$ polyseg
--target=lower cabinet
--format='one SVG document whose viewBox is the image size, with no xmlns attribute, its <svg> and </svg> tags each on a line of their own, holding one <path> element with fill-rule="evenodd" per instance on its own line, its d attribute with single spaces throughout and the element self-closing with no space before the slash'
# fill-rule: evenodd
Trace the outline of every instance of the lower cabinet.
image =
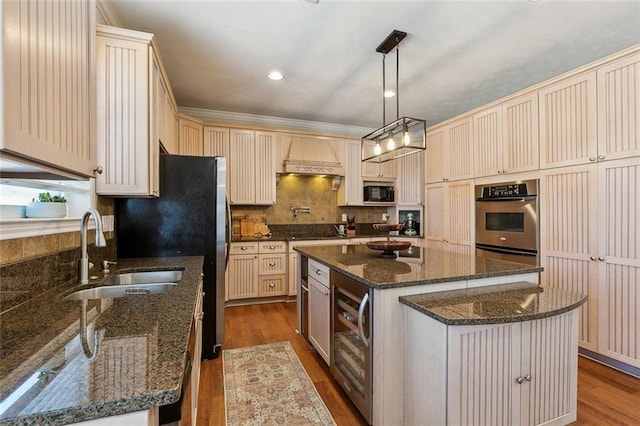
<svg viewBox="0 0 640 426">
<path fill-rule="evenodd" d="M 330 363 L 330 317 L 331 319 L 330 306 L 329 273 L 328 268 L 315 262 L 310 259 L 308 280 L 309 290 L 309 317 L 308 330 L 309 340 L 328 365 Z"/>
<path fill-rule="evenodd" d="M 274 241 L 272 242 L 261 242 L 231 243 L 228 269 L 227 294 L 227 300 L 236 300 L 280 296 L 286 296 L 288 292 L 286 241 Z"/>
<path fill-rule="evenodd" d="M 578 311 L 574 310 L 557 316 L 516 323 L 462 326 L 448 326 L 414 310 L 407 309 L 407 336 L 429 336 L 408 343 L 405 375 L 407 386 L 405 404 L 405 424 L 423 424 L 425 419 L 434 424 L 512 424 L 516 425 L 567 424 L 576 420 L 577 404 L 577 335 Z M 438 389 L 434 392 L 425 392 L 425 389 Z"/>
</svg>

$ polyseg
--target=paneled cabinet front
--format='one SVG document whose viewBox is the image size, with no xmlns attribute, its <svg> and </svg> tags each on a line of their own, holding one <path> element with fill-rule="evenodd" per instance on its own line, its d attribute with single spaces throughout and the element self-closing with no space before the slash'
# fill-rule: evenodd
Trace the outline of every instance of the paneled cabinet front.
<svg viewBox="0 0 640 426">
<path fill-rule="evenodd" d="M 473 178 L 473 146 L 472 142 L 473 134 L 472 130 L 473 126 L 472 117 L 468 115 L 453 122 L 429 131 L 427 138 L 425 183 L 443 182 Z"/>
<path fill-rule="evenodd" d="M 474 244 L 475 217 L 474 212 L 474 188 L 473 181 L 468 181 L 447 182 L 425 185 L 425 242 L 428 247 L 463 253 L 471 254 Z"/>
<path fill-rule="evenodd" d="M 2 1 L 0 15 L 4 32 L 2 57 L 3 79 L 0 90 L 3 94 L 3 115 L 0 119 L 0 150 L 82 176 L 93 176 L 97 164 L 96 151 L 96 108 L 94 67 L 95 63 L 95 2 L 87 0 L 69 1 L 51 0 L 47 1 Z"/>
<path fill-rule="evenodd" d="M 539 169 L 538 106 L 538 93 L 534 92 L 520 96 L 474 115 L 475 167 L 475 177 L 498 175 L 535 170 Z"/>
<path fill-rule="evenodd" d="M 98 165 L 103 167 L 103 173 L 98 176 L 96 182 L 96 192 L 101 195 L 120 196 L 159 196 L 159 144 L 160 128 L 166 123 L 160 123 L 157 105 L 158 90 L 160 86 L 158 80 L 162 78 L 161 63 L 152 34 L 112 27 L 98 25 L 96 41 L 97 59 L 98 141 Z"/>
<path fill-rule="evenodd" d="M 275 162 L 277 143 L 277 133 L 235 129 L 231 129 L 230 133 L 228 175 L 229 179 L 228 186 L 230 203 L 241 205 L 267 205 L 275 203 L 276 195 L 276 166 Z"/>
<path fill-rule="evenodd" d="M 178 149 L 179 155 L 199 156 L 203 156 L 204 151 L 203 144 L 203 122 L 199 120 L 180 113 L 179 115 L 179 128 Z"/>
<path fill-rule="evenodd" d="M 344 181 L 340 186 L 338 190 L 338 204 L 344 206 L 363 206 L 363 191 L 362 170 L 363 166 L 361 160 L 361 142 L 358 140 L 344 140 L 344 170 L 345 172 Z"/>
<path fill-rule="evenodd" d="M 444 425 L 501 424 L 523 425 L 566 424 L 575 421 L 577 412 L 577 353 L 576 330 L 577 314 L 576 310 L 559 315 L 532 321 L 514 323 L 464 326 L 447 326 L 413 309 L 407 309 L 407 330 L 410 335 L 430 336 L 409 342 L 407 350 L 407 372 L 405 424 L 422 424 L 427 417 L 431 423 Z M 424 388 L 446 389 L 446 392 L 426 394 Z M 427 365 L 425 359 L 431 360 Z"/>
</svg>

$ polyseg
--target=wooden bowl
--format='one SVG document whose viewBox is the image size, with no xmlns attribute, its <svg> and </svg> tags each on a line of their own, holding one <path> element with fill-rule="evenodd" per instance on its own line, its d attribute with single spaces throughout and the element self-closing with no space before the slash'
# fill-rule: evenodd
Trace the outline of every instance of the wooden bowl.
<svg viewBox="0 0 640 426">
<path fill-rule="evenodd" d="M 411 245 L 411 243 L 406 241 L 370 241 L 366 243 L 367 247 L 374 250 L 379 250 L 383 251 L 381 257 L 386 258 L 395 258 L 398 256 L 393 252 L 395 251 L 408 249 Z"/>
<path fill-rule="evenodd" d="M 376 230 L 387 231 L 385 232 L 394 231 L 399 231 L 403 229 L 404 228 L 404 224 L 403 223 L 399 224 L 385 224 L 382 223 L 378 224 L 373 224 L 373 228 Z"/>
</svg>

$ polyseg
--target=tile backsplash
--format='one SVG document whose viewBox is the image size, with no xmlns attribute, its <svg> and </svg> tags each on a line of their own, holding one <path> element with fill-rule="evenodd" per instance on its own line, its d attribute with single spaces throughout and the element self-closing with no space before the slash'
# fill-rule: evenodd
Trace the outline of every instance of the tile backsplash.
<svg viewBox="0 0 640 426">
<path fill-rule="evenodd" d="M 346 214 L 350 217 L 356 216 L 356 223 L 373 223 L 380 222 L 382 214 L 387 212 L 387 207 L 341 207 L 337 205 L 337 192 L 332 189 L 333 179 L 329 177 L 309 176 L 297 176 L 281 175 L 276 190 L 276 204 L 269 206 L 231 206 L 234 214 L 247 214 L 264 213 L 268 225 L 307 224 L 327 224 L 342 223 L 341 215 Z M 298 207 L 311 207 L 311 213 L 298 213 L 297 218 L 292 212 L 291 205 Z"/>
</svg>

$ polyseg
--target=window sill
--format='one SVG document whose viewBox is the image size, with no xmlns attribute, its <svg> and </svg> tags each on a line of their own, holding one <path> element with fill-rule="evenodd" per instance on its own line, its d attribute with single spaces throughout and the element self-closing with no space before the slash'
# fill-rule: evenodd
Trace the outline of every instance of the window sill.
<svg viewBox="0 0 640 426">
<path fill-rule="evenodd" d="M 55 218 L 33 219 L 29 218 L 7 219 L 0 219 L 0 240 L 6 240 L 20 238 L 71 232 L 79 232 L 81 218 L 77 217 Z M 90 218 L 89 225 L 89 229 L 95 229 L 92 217 Z M 111 226 L 105 226 L 105 231 L 113 230 L 112 219 L 110 222 Z"/>
</svg>

